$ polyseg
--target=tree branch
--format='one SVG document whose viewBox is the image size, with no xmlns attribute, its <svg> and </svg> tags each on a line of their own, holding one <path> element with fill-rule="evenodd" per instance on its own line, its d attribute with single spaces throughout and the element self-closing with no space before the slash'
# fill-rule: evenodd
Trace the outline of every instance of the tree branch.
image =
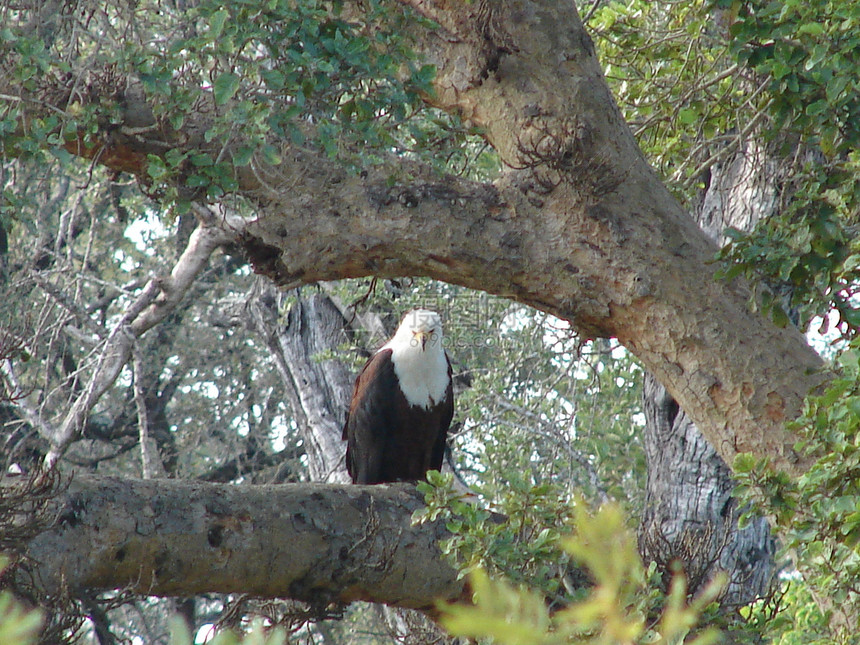
<svg viewBox="0 0 860 645">
<path fill-rule="evenodd" d="M 437 542 L 448 534 L 442 522 L 412 527 L 410 514 L 424 503 L 411 484 L 368 486 L 297 484 L 270 486 L 238 486 L 184 481 L 75 477 L 66 491 L 52 502 L 53 526 L 29 541 L 25 554 L 32 564 L 28 571 L 34 585 L 44 593 L 56 594 L 62 591 L 125 589 L 141 594 L 189 596 L 204 593 L 246 593 L 254 596 L 291 598 L 319 605 L 364 600 L 412 608 L 431 608 L 438 599 L 455 599 L 463 593 L 463 583 L 440 553 Z"/>
<path fill-rule="evenodd" d="M 145 379 L 144 375 L 143 360 L 138 343 L 132 343 L 133 396 L 138 418 L 139 443 L 141 462 L 141 472 L 144 479 L 149 479 L 166 476 L 166 472 L 160 457 L 157 443 L 150 435 L 150 421 L 146 403 L 146 398 L 143 384 Z"/>
</svg>

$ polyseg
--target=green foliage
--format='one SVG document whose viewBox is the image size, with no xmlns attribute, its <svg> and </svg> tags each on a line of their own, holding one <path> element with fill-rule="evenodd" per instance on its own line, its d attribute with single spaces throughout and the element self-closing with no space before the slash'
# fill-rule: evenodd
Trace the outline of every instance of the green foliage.
<svg viewBox="0 0 860 645">
<path fill-rule="evenodd" d="M 860 8 L 856 2 L 791 2 L 720 2 L 733 8 L 731 52 L 737 63 L 754 72 L 766 90 L 768 125 L 762 134 L 778 154 L 797 158 L 784 186 L 781 207 L 776 216 L 760 224 L 749 236 L 734 235 L 732 244 L 719 256 L 733 265 L 722 272 L 727 278 L 740 272 L 775 285 L 788 285 L 791 290 L 790 302 L 764 301 L 764 308 L 778 322 L 785 322 L 784 305 L 798 310 L 802 324 L 833 309 L 839 314 L 837 325 L 844 336 L 854 336 L 860 322 L 860 309 L 854 299 L 860 264 L 854 229 L 860 207 Z"/>
<path fill-rule="evenodd" d="M 860 325 L 860 310 L 855 297 L 860 276 L 860 251 L 854 230 L 860 198 L 860 153 L 852 152 L 834 164 L 809 163 L 794 175 L 795 189 L 790 202 L 778 214 L 759 223 L 750 235 L 728 230 L 732 241 L 717 257 L 725 263 L 717 273 L 718 277 L 729 279 L 740 274 L 768 283 L 788 287 L 785 301 L 765 294 L 761 304 L 765 313 L 769 313 L 776 323 L 786 324 L 785 307 L 797 310 L 801 326 L 805 326 L 816 316 L 825 316 L 832 311 L 838 315 L 835 325 L 844 337 L 853 337 Z"/>
<path fill-rule="evenodd" d="M 811 467 L 799 478 L 790 478 L 787 474 L 769 469 L 766 461 L 759 461 L 748 455 L 738 455 L 734 465 L 739 481 L 737 492 L 757 512 L 772 516 L 781 528 L 786 551 L 792 554 L 803 577 L 803 593 L 824 601 L 823 615 L 816 611 L 807 611 L 808 632 L 814 636 L 818 627 L 843 612 L 856 618 L 860 609 L 860 592 L 855 584 L 860 577 L 860 342 L 855 340 L 839 359 L 839 375 L 822 395 L 809 397 L 800 418 L 789 427 L 801 437 L 796 449 L 813 460 Z M 773 623 L 772 629 L 790 629 L 794 635 L 807 633 L 781 623 Z M 832 638 L 846 638 L 853 635 L 853 628 L 842 633 L 830 634 Z M 799 612 L 801 606 L 792 606 L 788 611 Z"/>
<path fill-rule="evenodd" d="M 771 132 L 785 138 L 789 132 L 816 144 L 827 158 L 856 150 L 860 137 L 860 74 L 860 6 L 856 3 L 836 0 L 812 2 L 756 0 L 731 4 L 737 11 L 731 26 L 732 52 L 740 63 L 754 70 L 768 81 L 771 100 L 769 111 L 774 120 Z"/>
<path fill-rule="evenodd" d="M 92 75 L 107 89 L 111 80 L 124 85 L 126 76 L 139 81 L 157 120 L 165 127 L 179 129 L 210 95 L 215 108 L 197 149 L 150 154 L 147 174 L 153 192 L 170 201 L 186 202 L 192 195 L 215 199 L 236 190 L 236 171 L 256 160 L 278 165 L 283 141 L 314 144 L 352 168 L 358 168 L 391 151 L 420 151 L 435 137 L 437 147 L 461 148 L 465 133 L 438 136 L 440 122 L 449 130 L 453 120 L 438 114 L 427 120 L 421 96 L 430 93 L 436 68 L 416 62 L 403 28 L 404 20 L 418 21 L 373 0 L 363 5 L 360 16 L 342 16 L 343 4 L 321 0 L 271 0 L 260 3 L 201 1 L 177 14 L 161 3 L 147 2 L 95 11 L 83 29 L 79 23 L 68 33 L 63 29 L 45 33 L 11 21 L 0 33 L 0 55 L 9 54 L 12 62 L 4 73 L 42 100 L 41 92 L 53 91 L 48 84 L 70 75 Z M 121 105 L 109 94 L 92 97 L 74 93 L 65 105 L 55 106 L 42 117 L 29 119 L 21 131 L 18 103 L 9 102 L 0 107 L 0 150 L 4 156 L 41 155 L 46 148 L 58 149 L 73 139 L 98 149 L 107 133 L 121 123 Z"/>
<path fill-rule="evenodd" d="M 644 153 L 681 197 L 692 201 L 694 194 L 691 190 L 701 181 L 702 165 L 710 155 L 713 142 L 740 125 L 741 109 L 751 98 L 738 79 L 727 52 L 727 44 L 715 21 L 709 2 L 702 0 L 691 2 L 652 2 L 645 0 L 618 0 L 601 4 L 587 25 L 594 31 L 599 54 L 608 81 L 627 121 L 631 125 Z"/>
<path fill-rule="evenodd" d="M 567 594 L 559 582 L 570 560 L 561 545 L 561 536 L 572 521 L 572 509 L 569 499 L 558 487 L 548 485 L 532 486 L 524 479 L 512 478 L 511 488 L 495 503 L 491 512 L 472 499 L 465 498 L 451 487 L 451 477 L 431 472 L 427 482 L 418 483 L 418 489 L 425 495 L 426 507 L 415 512 L 413 519 L 415 523 L 443 519 L 453 535 L 441 544 L 441 550 L 459 566 L 461 578 L 478 569 L 488 572 L 495 577 L 502 577 L 517 585 L 525 585 L 549 598 Z"/>
<path fill-rule="evenodd" d="M 206 74 L 199 80 L 210 82 L 216 104 L 226 107 L 224 114 L 207 134 L 208 139 L 225 137 L 239 128 L 250 147 L 265 146 L 269 133 L 301 143 L 308 134 L 308 116 L 321 125 L 313 136 L 332 157 L 345 152 L 353 142 L 374 148 L 396 144 L 390 126 L 403 122 L 419 108 L 419 93 L 428 91 L 434 72 L 432 66 L 414 67 L 405 82 L 399 81 L 400 65 L 412 58 L 407 44 L 397 30 L 397 18 L 374 1 L 369 4 L 360 24 L 340 17 L 338 5 L 315 1 L 299 2 L 275 1 L 262 4 L 202 2 L 193 18 L 199 28 L 173 42 L 161 64 L 171 73 L 186 69 L 188 52 L 196 57 L 195 74 Z M 239 151 L 240 162 L 251 153 L 246 149 Z M 172 114 L 176 109 L 168 103 L 164 107 Z M 185 76 L 188 86 L 194 81 L 193 76 Z M 151 52 L 143 51 L 142 56 L 151 57 Z"/>
<path fill-rule="evenodd" d="M 485 639 L 506 645 L 531 645 L 571 643 L 587 644 L 646 643 L 691 643 L 698 645 L 717 642 L 720 636 L 716 630 L 708 629 L 694 636 L 691 632 L 699 616 L 718 594 L 720 584 L 713 584 L 701 595 L 688 604 L 683 578 L 674 579 L 669 595 L 661 599 L 649 582 L 648 572 L 642 565 L 637 552 L 635 536 L 626 526 L 618 506 L 606 505 L 591 517 L 582 501 L 572 506 L 574 536 L 561 541 L 565 553 L 588 571 L 594 584 L 586 596 L 557 611 L 551 611 L 542 595 L 521 585 L 492 579 L 481 568 L 473 572 L 470 579 L 474 602 L 472 606 L 448 604 L 441 607 L 443 624 L 454 635 Z M 662 609 L 654 620 L 655 611 L 661 603 Z"/>
<path fill-rule="evenodd" d="M 850 636 L 840 641 L 833 634 L 829 628 L 827 618 L 822 614 L 817 601 L 809 587 L 799 575 L 782 582 L 782 587 L 774 598 L 768 601 L 760 601 L 747 610 L 750 628 L 772 645 L 832 645 L 836 642 L 851 643 Z"/>
<path fill-rule="evenodd" d="M 447 605 L 443 610 L 443 623 L 454 635 L 489 638 L 499 643 L 625 643 L 676 642 L 690 631 L 698 618 L 715 599 L 724 580 L 715 581 L 689 605 L 683 576 L 674 577 L 667 596 L 660 591 L 660 578 L 655 567 L 644 568 L 639 560 L 635 535 L 625 523 L 618 504 L 605 505 L 592 517 L 583 498 L 571 498 L 558 488 L 546 485 L 530 487 L 525 480 L 515 484 L 493 512 L 452 489 L 450 477 L 433 472 L 419 488 L 425 495 L 426 507 L 415 512 L 413 522 L 444 520 L 453 535 L 440 546 L 459 568 L 461 577 L 468 576 L 474 595 L 475 606 Z M 695 642 L 712 642 L 714 631 L 706 631 Z"/>
</svg>

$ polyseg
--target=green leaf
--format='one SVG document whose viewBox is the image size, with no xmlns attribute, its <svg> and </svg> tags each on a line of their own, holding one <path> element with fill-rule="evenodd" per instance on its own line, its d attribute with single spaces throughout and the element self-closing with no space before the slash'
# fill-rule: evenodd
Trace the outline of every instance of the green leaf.
<svg viewBox="0 0 860 645">
<path fill-rule="evenodd" d="M 283 72 L 274 68 L 273 70 L 262 70 L 261 75 L 268 87 L 273 90 L 280 90 L 284 88 L 286 84 L 286 78 Z"/>
<path fill-rule="evenodd" d="M 802 34 L 817 35 L 822 35 L 825 31 L 824 27 L 818 23 L 807 23 L 802 25 L 798 29 L 798 33 Z"/>
<path fill-rule="evenodd" d="M 215 163 L 212 158 L 209 154 L 205 153 L 194 153 L 189 156 L 189 159 L 194 166 L 199 167 L 206 167 L 211 166 Z"/>
<path fill-rule="evenodd" d="M 210 38 L 214 41 L 220 38 L 223 31 L 224 25 L 229 15 L 228 11 L 222 8 L 217 11 L 210 17 L 209 22 L 210 29 L 209 34 Z"/>
<path fill-rule="evenodd" d="M 470 577 L 470 584 L 474 592 L 475 606 L 449 604 L 442 607 L 443 613 L 442 622 L 449 631 L 457 635 L 475 637 L 490 637 L 496 642 L 505 645 L 533 645 L 546 641 L 550 620 L 544 599 L 537 594 L 515 588 L 501 581 L 491 580 L 483 570 L 475 570 Z"/>
<path fill-rule="evenodd" d="M 842 319 L 849 325 L 853 328 L 856 329 L 860 328 L 860 310 L 853 308 L 847 308 L 841 312 Z"/>
<path fill-rule="evenodd" d="M 234 166 L 241 167 L 249 164 L 253 156 L 254 151 L 254 147 L 248 145 L 242 146 L 234 153 L 233 160 Z"/>
<path fill-rule="evenodd" d="M 751 473 L 757 466 L 758 462 L 754 455 L 747 453 L 738 453 L 733 462 L 732 468 L 735 473 L 740 474 Z"/>
<path fill-rule="evenodd" d="M 211 179 L 205 175 L 198 173 L 194 173 L 188 177 L 185 183 L 187 187 L 196 188 L 207 186 L 211 183 Z"/>
<path fill-rule="evenodd" d="M 806 115 L 811 116 L 815 116 L 822 113 L 827 111 L 829 107 L 827 100 L 821 99 L 808 105 L 805 110 Z"/>
<path fill-rule="evenodd" d="M 165 163 L 161 158 L 155 155 L 148 155 L 147 160 L 148 160 L 147 173 L 152 179 L 158 181 L 166 177 L 169 172 Z"/>
<path fill-rule="evenodd" d="M 851 76 L 847 74 L 834 75 L 827 83 L 826 88 L 826 99 L 832 103 L 836 101 L 840 96 L 851 81 Z"/>
<path fill-rule="evenodd" d="M 788 316 L 782 307 L 774 303 L 771 309 L 771 318 L 773 322 L 777 327 L 782 328 L 786 327 L 790 321 Z"/>
<path fill-rule="evenodd" d="M 691 108 L 684 108 L 679 111 L 678 115 L 678 119 L 681 124 L 688 125 L 694 123 L 700 119 L 700 115 L 697 109 Z"/>
<path fill-rule="evenodd" d="M 431 84 L 437 73 L 437 69 L 435 65 L 428 64 L 422 66 L 418 71 L 413 74 L 412 79 L 412 83 L 420 89 L 429 92 L 432 88 Z"/>
<path fill-rule="evenodd" d="M 812 51 L 803 68 L 808 71 L 820 64 L 828 55 L 830 51 L 828 46 L 824 44 L 818 44 L 813 47 Z"/>
<path fill-rule="evenodd" d="M 266 144 L 262 149 L 262 155 L 265 162 L 271 165 L 276 165 L 280 164 L 282 159 L 278 150 L 276 147 L 270 144 Z"/>
<path fill-rule="evenodd" d="M 214 100 L 217 105 L 223 105 L 233 97 L 239 89 L 240 81 L 239 76 L 231 72 L 225 72 L 218 77 L 213 85 Z"/>
<path fill-rule="evenodd" d="M 792 70 L 790 66 L 781 61 L 775 61 L 771 69 L 771 73 L 774 79 L 779 80 L 790 74 Z"/>
</svg>

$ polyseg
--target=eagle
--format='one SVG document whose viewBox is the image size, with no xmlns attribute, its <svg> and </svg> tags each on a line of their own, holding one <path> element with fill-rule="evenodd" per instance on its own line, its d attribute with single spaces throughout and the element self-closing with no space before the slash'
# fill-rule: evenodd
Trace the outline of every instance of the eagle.
<svg viewBox="0 0 860 645">
<path fill-rule="evenodd" d="M 441 317 L 435 312 L 424 309 L 413 309 L 405 315 L 395 333 L 367 362 L 357 376 L 343 431 L 343 439 L 347 441 L 346 466 L 354 484 L 364 484 L 424 480 L 428 470 L 441 468 L 447 434 L 453 415 L 454 408 L 451 364 L 444 349 Z"/>
</svg>

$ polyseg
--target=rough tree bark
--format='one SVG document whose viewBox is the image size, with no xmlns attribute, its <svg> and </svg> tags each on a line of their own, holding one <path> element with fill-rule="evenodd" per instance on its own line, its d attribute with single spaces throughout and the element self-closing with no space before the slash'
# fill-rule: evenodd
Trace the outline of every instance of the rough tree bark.
<svg viewBox="0 0 860 645">
<path fill-rule="evenodd" d="M 670 562 L 677 561 L 684 567 L 691 591 L 695 592 L 720 572 L 728 574 L 728 584 L 721 597 L 723 607 L 741 607 L 769 592 L 776 570 L 774 559 L 775 542 L 765 518 L 754 519 L 743 531 L 737 525 L 739 510 L 732 496 L 734 485 L 730 470 L 667 391 L 650 374 L 646 374 L 643 394 L 646 424 L 643 440 L 648 470 L 645 507 L 639 530 L 639 549 L 644 560 L 658 562 L 668 570 Z"/>
<path fill-rule="evenodd" d="M 366 600 L 413 608 L 431 608 L 436 600 L 457 598 L 464 591 L 454 569 L 442 558 L 437 542 L 448 534 L 442 523 L 411 527 L 411 513 L 423 505 L 423 498 L 408 484 L 367 487 L 314 484 L 264 486 L 213 484 L 189 481 L 75 477 L 65 492 L 52 501 L 46 515 L 57 518 L 53 525 L 30 541 L 26 552 L 32 584 L 47 594 L 123 588 L 146 595 L 192 595 L 210 592 L 241 593 L 264 597 L 289 597 L 325 607 L 328 603 Z"/>
</svg>

